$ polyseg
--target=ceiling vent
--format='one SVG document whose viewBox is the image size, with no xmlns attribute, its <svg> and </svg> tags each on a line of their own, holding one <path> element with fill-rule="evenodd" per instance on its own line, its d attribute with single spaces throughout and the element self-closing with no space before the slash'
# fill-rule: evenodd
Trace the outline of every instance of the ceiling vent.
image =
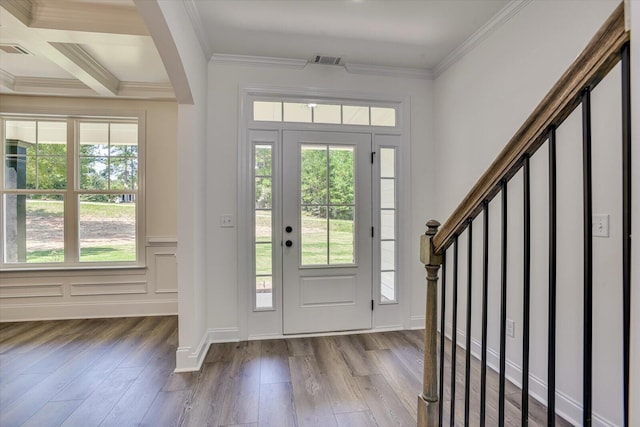
<svg viewBox="0 0 640 427">
<path fill-rule="evenodd" d="M 17 44 L 14 44 L 0 43 L 0 50 L 6 53 L 13 54 L 31 55 L 31 53 L 21 46 Z"/>
<path fill-rule="evenodd" d="M 341 57 L 337 57 L 321 55 L 316 55 L 314 61 L 314 63 L 318 64 L 331 65 L 341 65 Z"/>
</svg>

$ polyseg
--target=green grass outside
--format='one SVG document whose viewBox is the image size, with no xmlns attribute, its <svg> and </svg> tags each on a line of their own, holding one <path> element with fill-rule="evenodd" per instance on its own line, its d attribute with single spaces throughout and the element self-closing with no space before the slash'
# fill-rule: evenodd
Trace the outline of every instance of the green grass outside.
<svg viewBox="0 0 640 427">
<path fill-rule="evenodd" d="M 88 247 L 81 250 L 80 262 L 112 262 L 135 261 L 136 257 L 135 244 L 130 245 L 122 245 L 107 247 Z M 27 253 L 27 263 L 49 263 L 64 262 L 64 255 L 63 250 L 49 250 L 31 251 Z"/>
<path fill-rule="evenodd" d="M 89 217 L 98 221 L 103 220 L 107 221 L 115 219 L 135 221 L 135 204 L 102 203 L 98 202 L 82 202 L 81 209 L 81 217 Z M 136 248 L 135 243 L 121 245 L 112 245 L 108 247 L 85 247 L 81 249 L 80 262 L 109 262 L 136 261 Z M 62 201 L 33 200 L 27 199 L 26 203 L 27 217 L 53 218 L 64 216 L 64 206 Z M 27 252 L 27 263 L 49 263 L 64 262 L 64 251 L 60 249 L 52 249 L 50 250 L 37 250 Z"/>
<path fill-rule="evenodd" d="M 114 203 L 86 202 L 82 202 L 81 207 L 81 215 L 85 215 L 100 219 L 125 218 L 135 222 L 135 204 L 129 203 L 118 204 Z M 64 207 L 62 201 L 31 200 L 27 199 L 26 206 L 28 216 L 59 217 L 64 217 Z"/>
<path fill-rule="evenodd" d="M 329 251 L 327 251 L 327 223 L 326 219 L 319 218 L 303 215 L 302 252 L 302 265 L 327 265 L 328 257 L 331 264 L 353 264 L 354 248 L 353 221 L 345 220 L 331 220 L 329 228 L 330 244 Z M 271 243 L 257 243 L 256 248 L 256 274 L 261 275 L 270 275 L 272 271 Z M 256 214 L 256 227 L 263 231 L 258 234 L 258 242 L 268 242 L 269 237 L 270 217 L 267 213 L 259 211 Z"/>
</svg>

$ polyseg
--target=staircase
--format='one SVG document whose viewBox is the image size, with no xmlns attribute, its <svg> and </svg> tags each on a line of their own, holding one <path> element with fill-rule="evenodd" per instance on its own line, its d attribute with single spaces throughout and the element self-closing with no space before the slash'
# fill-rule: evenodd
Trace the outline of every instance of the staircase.
<svg viewBox="0 0 640 427">
<path fill-rule="evenodd" d="M 531 309 L 531 270 L 543 268 L 548 270 L 548 310 L 543 311 L 547 325 L 547 363 L 546 388 L 547 426 L 556 426 L 557 313 L 565 308 L 557 300 L 558 289 L 564 284 L 558 281 L 558 264 L 563 259 L 558 252 L 558 206 L 557 193 L 559 164 L 556 149 L 563 141 L 557 137 L 557 131 L 574 111 L 580 111 L 582 124 L 582 168 L 582 183 L 575 183 L 583 198 L 582 221 L 583 273 L 583 298 L 572 303 L 580 304 L 583 315 L 582 342 L 582 425 L 591 426 L 593 422 L 593 370 L 599 368 L 593 362 L 593 281 L 594 259 L 592 227 L 593 197 L 591 92 L 620 63 L 622 85 L 620 99 L 622 115 L 621 128 L 622 156 L 619 169 L 611 172 L 621 175 L 622 248 L 620 260 L 622 297 L 619 313 L 622 325 L 622 417 L 624 426 L 629 426 L 629 364 L 631 265 L 631 110 L 629 31 L 625 28 L 624 7 L 621 3 L 584 50 L 544 98 L 444 224 L 432 220 L 427 223 L 427 231 L 421 238 L 421 260 L 427 271 L 427 289 L 423 389 L 418 398 L 418 426 L 443 426 L 447 408 L 449 425 L 470 425 L 472 414 L 470 376 L 472 353 L 471 331 L 473 314 L 471 294 L 481 292 L 481 330 L 479 412 L 472 417 L 482 426 L 494 424 L 487 419 L 488 316 L 488 267 L 492 256 L 500 256 L 499 348 L 492 350 L 499 358 L 496 369 L 499 375 L 497 421 L 499 426 L 505 425 L 507 307 L 509 232 L 508 203 L 521 203 L 523 212 L 522 249 L 523 278 L 517 285 L 522 287 L 522 373 L 520 381 L 520 426 L 529 425 L 531 322 L 543 315 Z M 531 233 L 531 158 L 543 146 L 548 152 L 548 265 L 540 266 L 532 265 L 531 249 L 533 237 Z M 445 369 L 446 320 L 451 318 L 451 360 L 455 361 L 457 347 L 466 348 L 464 380 L 456 370 L 456 362 Z M 490 215 L 499 215 L 500 254 L 489 252 Z M 466 283 L 459 284 L 458 239 L 465 236 L 467 247 Z M 507 200 L 508 188 L 516 174 L 523 179 L 522 200 Z M 482 258 L 474 261 L 473 226 L 482 227 Z M 458 288 L 465 285 L 468 296 L 464 313 L 458 313 Z M 482 277 L 472 281 L 472 262 L 481 262 Z M 455 399 L 456 378 L 464 384 L 464 399 Z M 457 341 L 458 322 L 465 321 L 464 344 Z M 452 396 L 445 409 L 443 397 L 446 383 Z M 499 212 L 488 212 L 494 198 L 501 203 Z M 446 311 L 447 298 L 451 298 L 451 314 Z M 464 411 L 456 411 L 455 405 L 463 403 Z M 481 289 L 473 289 L 473 282 L 481 283 Z"/>
</svg>

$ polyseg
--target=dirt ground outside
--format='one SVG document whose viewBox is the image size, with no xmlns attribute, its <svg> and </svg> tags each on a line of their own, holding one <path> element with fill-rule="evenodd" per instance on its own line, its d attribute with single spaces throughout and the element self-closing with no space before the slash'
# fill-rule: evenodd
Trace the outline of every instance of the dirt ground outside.
<svg viewBox="0 0 640 427">
<path fill-rule="evenodd" d="M 89 217 L 80 222 L 80 239 L 84 246 L 90 247 L 135 244 L 135 221 L 120 219 L 105 220 L 101 218 L 93 218 Z M 28 216 L 27 221 L 27 234 L 28 250 L 33 251 L 61 249 L 64 241 L 64 218 L 47 216 Z"/>
</svg>

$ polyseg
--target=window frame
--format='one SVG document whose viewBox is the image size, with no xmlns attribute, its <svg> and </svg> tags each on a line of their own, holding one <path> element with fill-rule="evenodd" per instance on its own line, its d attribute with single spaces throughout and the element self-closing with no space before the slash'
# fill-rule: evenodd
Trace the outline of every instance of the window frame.
<svg viewBox="0 0 640 427">
<path fill-rule="evenodd" d="M 91 114 L 75 114 L 75 112 L 44 112 L 28 110 L 24 111 L 0 111 L 0 137 L 2 141 L 0 169 L 0 227 L 4 227 L 5 194 L 62 194 L 64 199 L 64 261 L 52 263 L 5 263 L 5 250 L 4 239 L 0 244 L 0 271 L 88 270 L 117 269 L 135 269 L 146 268 L 145 201 L 145 165 L 146 127 L 144 111 L 129 111 L 114 113 L 107 111 L 88 112 Z M 5 131 L 5 121 L 29 121 L 63 121 L 67 123 L 67 184 L 65 190 L 27 189 L 5 189 L 6 152 Z M 138 129 L 138 170 L 137 187 L 136 191 L 80 189 L 80 182 L 79 127 L 81 122 L 137 123 Z M 79 217 L 80 211 L 80 197 L 84 194 L 117 194 L 115 193 L 136 194 L 135 213 L 136 222 L 135 227 L 136 257 L 135 261 L 80 261 Z"/>
</svg>

